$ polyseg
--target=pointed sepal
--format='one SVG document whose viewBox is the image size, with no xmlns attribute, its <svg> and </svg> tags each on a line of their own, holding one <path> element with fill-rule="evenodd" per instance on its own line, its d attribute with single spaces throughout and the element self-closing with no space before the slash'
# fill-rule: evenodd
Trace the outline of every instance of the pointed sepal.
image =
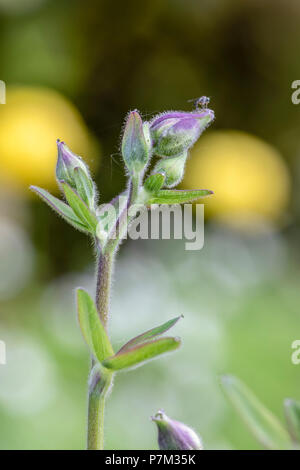
<svg viewBox="0 0 300 470">
<path fill-rule="evenodd" d="M 158 172 L 156 173 L 151 175 L 145 180 L 144 187 L 148 192 L 155 195 L 163 186 L 165 181 L 165 176 L 164 172 Z"/>
<path fill-rule="evenodd" d="M 62 189 L 65 195 L 66 199 L 68 203 L 82 223 L 89 227 L 90 232 L 95 235 L 98 221 L 94 213 L 87 206 L 74 189 L 66 183 L 62 181 L 61 184 Z"/>
</svg>

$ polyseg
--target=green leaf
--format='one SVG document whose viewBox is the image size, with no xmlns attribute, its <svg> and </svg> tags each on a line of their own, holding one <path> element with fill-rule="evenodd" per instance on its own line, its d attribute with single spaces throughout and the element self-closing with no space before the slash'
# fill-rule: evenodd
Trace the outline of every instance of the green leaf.
<svg viewBox="0 0 300 470">
<path fill-rule="evenodd" d="M 87 205 L 91 208 L 93 208 L 94 200 L 94 188 L 92 180 L 88 176 L 80 167 L 75 167 L 74 170 L 73 174 L 75 182 L 76 187 L 78 194 Z"/>
<path fill-rule="evenodd" d="M 293 399 L 286 399 L 284 402 L 284 407 L 286 419 L 288 427 L 288 430 L 292 439 L 295 443 L 300 444 L 300 402 Z"/>
<path fill-rule="evenodd" d="M 180 346 L 180 338 L 165 337 L 152 341 L 143 343 L 143 344 L 135 346 L 134 348 L 119 353 L 109 358 L 105 359 L 102 363 L 103 366 L 111 370 L 116 371 L 126 369 L 133 367 L 142 365 L 143 363 L 161 355 L 168 352 L 172 351 L 176 349 Z"/>
<path fill-rule="evenodd" d="M 132 348 L 133 346 L 141 344 L 147 341 L 162 335 L 164 333 L 174 326 L 182 316 L 177 316 L 179 317 L 174 318 L 159 326 L 151 329 L 139 335 L 132 339 L 128 342 L 119 350 L 117 354 L 128 350 Z"/>
<path fill-rule="evenodd" d="M 257 398 L 240 380 L 233 376 L 223 376 L 221 379 L 221 383 L 224 391 L 233 405 L 253 434 L 264 447 L 268 449 L 285 449 L 290 448 L 290 440 L 288 434 L 279 421 Z"/>
<path fill-rule="evenodd" d="M 95 215 L 91 212 L 87 206 L 74 190 L 65 182 L 61 182 L 61 185 L 67 200 L 67 201 L 74 211 L 75 213 L 81 221 L 83 223 L 87 225 L 92 233 L 95 233 L 98 221 Z"/>
<path fill-rule="evenodd" d="M 79 322 L 83 336 L 92 353 L 100 362 L 114 353 L 110 342 L 104 327 L 101 322 L 94 302 L 86 291 L 82 289 L 77 289 L 77 306 Z"/>
<path fill-rule="evenodd" d="M 157 195 L 149 198 L 147 202 L 148 205 L 153 204 L 178 204 L 183 203 L 192 202 L 200 198 L 208 196 L 213 194 L 213 191 L 207 190 L 160 190 Z"/>
<path fill-rule="evenodd" d="M 165 177 L 164 173 L 155 173 L 157 174 L 150 175 L 145 181 L 144 185 L 145 189 L 151 193 L 152 194 L 156 194 L 162 187 L 164 185 Z"/>
<path fill-rule="evenodd" d="M 30 189 L 32 190 L 45 202 L 65 220 L 69 223 L 74 227 L 83 232 L 88 233 L 88 227 L 79 219 L 75 213 L 72 208 L 62 201 L 55 197 L 45 190 L 41 188 L 35 186 L 31 186 Z"/>
</svg>

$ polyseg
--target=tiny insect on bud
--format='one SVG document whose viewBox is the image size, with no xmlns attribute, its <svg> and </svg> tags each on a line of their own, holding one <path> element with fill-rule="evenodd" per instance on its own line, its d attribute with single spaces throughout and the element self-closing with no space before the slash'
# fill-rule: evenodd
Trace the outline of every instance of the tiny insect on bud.
<svg viewBox="0 0 300 470">
<path fill-rule="evenodd" d="M 202 450 L 203 448 L 202 443 L 199 437 L 194 430 L 182 423 L 171 419 L 161 410 L 159 410 L 154 417 L 150 418 L 156 423 L 158 430 L 158 442 L 160 450 Z"/>
<path fill-rule="evenodd" d="M 128 114 L 125 126 L 122 142 L 122 155 L 125 163 L 130 173 L 135 174 L 140 172 L 147 166 L 151 151 L 151 141 L 148 122 L 143 124 L 141 117 L 137 111 L 133 111 Z"/>
<path fill-rule="evenodd" d="M 177 156 L 188 150 L 196 141 L 204 130 L 214 119 L 214 112 L 209 109 L 203 109 L 192 112 L 186 112 L 172 111 L 158 115 L 150 122 L 150 129 L 152 140 L 154 153 L 162 157 Z"/>
</svg>

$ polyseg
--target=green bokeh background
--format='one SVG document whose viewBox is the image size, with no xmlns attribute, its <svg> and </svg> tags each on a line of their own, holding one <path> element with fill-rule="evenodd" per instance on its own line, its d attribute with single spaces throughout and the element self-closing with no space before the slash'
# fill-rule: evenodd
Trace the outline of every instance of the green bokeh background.
<svg viewBox="0 0 300 470">
<path fill-rule="evenodd" d="M 120 345 L 135 334 L 180 314 L 186 317 L 173 330 L 184 339 L 183 348 L 175 354 L 118 377 L 106 413 L 107 430 L 106 447 L 110 449 L 157 449 L 155 428 L 148 418 L 161 407 L 174 418 L 191 424 L 201 435 L 207 449 L 253 449 L 260 448 L 224 397 L 219 384 L 219 374 L 232 373 L 244 380 L 270 409 L 283 420 L 282 400 L 286 397 L 300 398 L 300 367 L 291 363 L 291 343 L 300 336 L 299 299 L 299 124 L 300 108 L 291 103 L 291 83 L 300 77 L 299 46 L 300 5 L 298 1 L 173 0 L 129 1 L 0 0 L 0 78 L 10 85 L 46 86 L 57 90 L 75 104 L 101 147 L 101 161 L 95 177 L 104 203 L 124 188 L 125 178 L 118 147 L 124 117 L 129 109 L 139 108 L 145 116 L 166 109 L 190 109 L 189 99 L 205 94 L 212 97 L 212 106 L 218 116 L 213 129 L 238 129 L 254 134 L 270 143 L 280 151 L 292 175 L 292 196 L 285 223 L 258 233 L 232 230 L 211 218 L 206 222 L 204 247 L 200 252 L 184 251 L 184 241 L 127 241 L 118 254 L 113 292 L 111 329 L 114 345 Z M 5 189 L 1 191 L 0 218 L 1 237 L 0 242 L 0 339 L 6 342 L 7 365 L 0 365 L 0 449 L 80 449 L 85 447 L 86 387 L 89 359 L 76 322 L 74 290 L 80 284 L 93 292 L 93 250 L 88 241 L 65 224 L 36 199 L 15 199 Z M 15 240 L 20 253 L 6 248 L 9 240 Z"/>
</svg>

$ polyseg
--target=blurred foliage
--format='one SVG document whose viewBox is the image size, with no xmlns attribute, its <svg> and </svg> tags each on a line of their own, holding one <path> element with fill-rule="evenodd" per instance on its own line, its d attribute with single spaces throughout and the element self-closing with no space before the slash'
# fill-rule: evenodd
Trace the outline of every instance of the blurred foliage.
<svg viewBox="0 0 300 470">
<path fill-rule="evenodd" d="M 89 241 L 64 223 L 25 190 L 29 181 L 52 187 L 56 154 L 55 139 L 60 136 L 75 151 L 94 163 L 95 176 L 103 203 L 125 188 L 124 168 L 119 155 L 120 133 L 127 110 L 138 108 L 145 118 L 165 109 L 191 110 L 190 99 L 208 94 L 217 119 L 195 148 L 187 165 L 186 185 L 194 188 L 208 184 L 217 194 L 208 213 L 205 247 L 199 252 L 185 252 L 181 242 L 164 241 L 127 243 L 122 247 L 117 268 L 112 321 L 118 345 L 129 337 L 128 325 L 137 332 L 183 312 L 185 319 L 177 328 L 185 342 L 178 354 L 117 379 L 119 383 L 109 402 L 107 414 L 107 446 L 111 448 L 155 448 L 155 430 L 147 418 L 162 406 L 170 416 L 192 425 L 201 434 L 208 448 L 254 448 L 258 446 L 227 404 L 218 386 L 218 373 L 230 372 L 242 378 L 275 414 L 282 417 L 281 403 L 285 396 L 299 397 L 299 372 L 290 360 L 290 346 L 299 331 L 299 290 L 296 283 L 300 264 L 298 245 L 300 200 L 299 184 L 299 108 L 291 103 L 291 83 L 300 76 L 298 56 L 300 7 L 298 0 L 261 1 L 257 0 L 175 0 L 130 1 L 0 0 L 0 36 L 1 78 L 8 85 L 7 105 L 0 105 L 0 168 L 1 172 L 0 205 L 0 338 L 7 342 L 8 366 L 0 366 L 0 448 L 84 448 L 88 357 L 76 323 L 72 290 L 79 284 L 94 290 L 91 282 L 93 253 Z M 238 230 L 248 209 L 253 214 L 245 232 Z M 238 229 L 223 229 L 224 218 Z M 220 225 L 214 225 L 217 213 Z M 177 373 L 186 370 L 185 378 Z M 21 99 L 10 93 L 21 93 Z"/>
</svg>

